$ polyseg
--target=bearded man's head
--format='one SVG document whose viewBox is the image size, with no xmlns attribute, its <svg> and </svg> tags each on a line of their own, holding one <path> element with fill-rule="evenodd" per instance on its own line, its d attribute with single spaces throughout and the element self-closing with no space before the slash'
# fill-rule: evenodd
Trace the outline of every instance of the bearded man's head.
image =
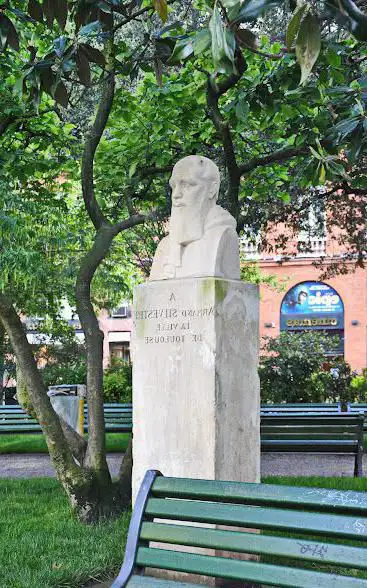
<svg viewBox="0 0 367 588">
<path fill-rule="evenodd" d="M 218 198 L 220 182 L 220 175 L 218 167 L 207 157 L 192 155 L 181 160 L 174 166 L 170 182 L 172 190 L 172 208 L 170 226 L 170 236 L 178 243 L 183 246 L 191 242 L 199 239 L 203 236 L 205 220 L 209 212 L 215 205 Z"/>
</svg>

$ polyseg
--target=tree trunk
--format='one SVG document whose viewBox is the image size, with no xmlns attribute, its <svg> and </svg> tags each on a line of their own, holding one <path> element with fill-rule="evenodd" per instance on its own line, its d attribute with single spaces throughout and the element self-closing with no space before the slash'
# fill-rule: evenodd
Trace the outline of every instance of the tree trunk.
<svg viewBox="0 0 367 588">
<path fill-rule="evenodd" d="M 52 406 L 40 374 L 23 326 L 10 300 L 0 293 L 0 319 L 6 330 L 17 358 L 18 369 L 21 373 L 21 396 L 34 413 L 42 428 L 47 444 L 52 463 L 55 469 L 57 477 L 64 489 L 79 520 L 89 524 L 119 515 L 128 505 L 130 489 L 125 487 L 124 481 L 128 480 L 128 476 L 125 472 L 122 484 L 112 481 L 108 470 L 104 447 L 103 403 L 101 390 L 92 389 L 91 402 L 98 406 L 102 403 L 102 429 L 95 426 L 98 444 L 102 430 L 103 445 L 101 455 L 98 455 L 95 443 L 91 455 L 96 457 L 91 464 L 82 459 L 86 452 L 86 442 L 75 432 L 70 431 L 68 426 L 57 415 Z M 126 464 L 129 470 L 129 459 Z"/>
</svg>

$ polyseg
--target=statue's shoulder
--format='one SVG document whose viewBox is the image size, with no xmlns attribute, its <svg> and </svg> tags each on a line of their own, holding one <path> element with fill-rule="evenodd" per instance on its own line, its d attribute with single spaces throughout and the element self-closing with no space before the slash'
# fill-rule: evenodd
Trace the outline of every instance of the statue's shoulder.
<svg viewBox="0 0 367 588">
<path fill-rule="evenodd" d="M 167 261 L 169 254 L 169 235 L 165 236 L 159 243 L 155 252 L 152 264 L 150 275 L 151 280 L 157 279 L 161 279 L 163 275 L 164 271 L 164 266 Z"/>
<path fill-rule="evenodd" d="M 156 250 L 155 255 L 156 256 L 158 252 L 161 253 L 167 250 L 169 247 L 170 240 L 169 235 L 167 235 L 161 239 L 158 245 Z"/>
<path fill-rule="evenodd" d="M 229 212 L 218 205 L 215 205 L 209 213 L 208 216 L 205 227 L 206 231 L 210 231 L 214 229 L 223 232 L 230 230 L 236 232 L 236 221 L 232 215 Z"/>
</svg>

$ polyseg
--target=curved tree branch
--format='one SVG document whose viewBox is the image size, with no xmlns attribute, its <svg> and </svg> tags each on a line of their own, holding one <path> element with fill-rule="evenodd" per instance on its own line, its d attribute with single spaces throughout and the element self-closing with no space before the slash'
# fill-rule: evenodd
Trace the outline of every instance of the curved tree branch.
<svg viewBox="0 0 367 588">
<path fill-rule="evenodd" d="M 308 147 L 303 146 L 296 148 L 287 148 L 280 150 L 276 151 L 273 153 L 263 157 L 254 158 L 247 163 L 245 163 L 239 166 L 239 172 L 241 176 L 252 171 L 258 167 L 269 165 L 273 163 L 287 160 L 297 156 L 307 154 L 309 151 Z"/>
<path fill-rule="evenodd" d="M 104 83 L 101 97 L 95 119 L 86 139 L 82 159 L 81 176 L 83 197 L 87 211 L 95 228 L 98 230 L 106 220 L 101 210 L 95 195 L 94 184 L 94 157 L 98 146 L 106 126 L 113 104 L 115 89 L 114 62 L 113 53 L 113 39 L 108 39 L 106 46 L 106 70 L 108 73 Z"/>
</svg>

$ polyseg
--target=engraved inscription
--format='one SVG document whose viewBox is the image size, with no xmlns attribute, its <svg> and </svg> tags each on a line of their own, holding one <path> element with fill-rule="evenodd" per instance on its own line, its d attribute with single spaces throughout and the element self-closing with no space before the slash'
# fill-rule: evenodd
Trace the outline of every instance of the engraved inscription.
<svg viewBox="0 0 367 588">
<path fill-rule="evenodd" d="M 138 310 L 134 312 L 134 321 L 137 323 L 141 321 L 146 321 L 149 328 L 149 334 L 145 334 L 144 339 L 145 344 L 171 344 L 188 342 L 193 343 L 199 343 L 203 341 L 202 322 L 200 319 L 206 319 L 215 315 L 215 308 L 212 306 L 201 308 L 180 308 L 176 307 L 166 308 L 158 308 Z M 169 300 L 176 301 L 175 294 L 171 293 Z"/>
</svg>

